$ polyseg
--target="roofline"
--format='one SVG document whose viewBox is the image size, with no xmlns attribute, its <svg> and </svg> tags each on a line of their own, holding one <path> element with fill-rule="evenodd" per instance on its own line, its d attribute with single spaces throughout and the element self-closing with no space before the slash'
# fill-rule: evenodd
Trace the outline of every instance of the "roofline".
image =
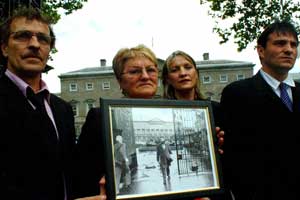
<svg viewBox="0 0 300 200">
<path fill-rule="evenodd" d="M 114 74 L 113 70 L 106 70 L 104 71 L 95 71 L 83 72 L 79 71 L 75 72 L 69 72 L 62 74 L 61 74 L 58 76 L 59 78 L 64 77 L 69 77 L 84 76 L 94 75 L 107 74 Z"/>
<path fill-rule="evenodd" d="M 205 64 L 197 63 L 200 61 L 196 62 L 196 66 L 198 70 L 206 69 L 210 69 L 214 68 L 214 69 L 218 68 L 237 67 L 245 68 L 246 67 L 252 67 L 252 68 L 256 65 L 250 62 L 236 61 L 234 61 L 226 63 L 213 63 Z M 108 70 L 81 72 L 83 71 L 77 71 L 64 73 L 59 75 L 58 77 L 60 78 L 73 77 L 89 76 L 91 75 L 114 74 L 113 70 L 112 68 Z"/>
<path fill-rule="evenodd" d="M 208 68 L 216 68 L 233 67 L 253 67 L 256 65 L 253 63 L 249 62 L 237 63 L 239 62 L 235 62 L 231 63 L 223 63 L 207 64 L 197 64 L 197 69 Z"/>
</svg>

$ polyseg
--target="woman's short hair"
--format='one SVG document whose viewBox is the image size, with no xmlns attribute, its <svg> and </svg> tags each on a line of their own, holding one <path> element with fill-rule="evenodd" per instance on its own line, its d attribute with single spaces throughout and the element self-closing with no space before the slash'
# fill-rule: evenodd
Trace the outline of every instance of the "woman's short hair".
<svg viewBox="0 0 300 200">
<path fill-rule="evenodd" d="M 137 46 L 130 48 L 123 48 L 119 50 L 113 59 L 112 68 L 113 66 L 114 73 L 118 81 L 119 80 L 121 79 L 124 68 L 125 63 L 130 59 L 132 59 L 138 57 L 145 57 L 154 63 L 157 68 L 158 66 L 158 62 L 156 57 L 152 50 L 147 47 L 144 45 L 141 44 Z"/>
</svg>

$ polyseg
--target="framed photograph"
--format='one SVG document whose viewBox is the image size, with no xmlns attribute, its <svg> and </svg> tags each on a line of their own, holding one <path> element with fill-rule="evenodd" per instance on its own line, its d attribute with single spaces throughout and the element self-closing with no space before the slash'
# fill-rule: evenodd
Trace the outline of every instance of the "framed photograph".
<svg viewBox="0 0 300 200">
<path fill-rule="evenodd" d="M 108 199 L 116 200 L 119 199 L 135 199 L 139 200 L 154 199 L 177 199 L 208 196 L 223 192 L 223 186 L 220 167 L 219 157 L 216 142 L 217 139 L 215 131 L 214 122 L 211 105 L 209 101 L 190 101 L 147 99 L 104 99 L 100 98 L 100 103 L 102 119 L 102 134 L 105 142 L 106 158 L 105 160 L 107 172 L 106 178 Z"/>
</svg>

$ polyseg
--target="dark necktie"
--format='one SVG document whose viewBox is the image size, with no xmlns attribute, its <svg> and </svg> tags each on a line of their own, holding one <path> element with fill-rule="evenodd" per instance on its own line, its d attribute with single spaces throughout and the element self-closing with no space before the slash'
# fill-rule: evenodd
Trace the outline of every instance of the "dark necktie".
<svg viewBox="0 0 300 200">
<path fill-rule="evenodd" d="M 287 92 L 288 85 L 282 82 L 281 82 L 279 86 L 280 90 L 280 97 L 283 102 L 292 113 L 293 110 L 293 104 Z"/>
<path fill-rule="evenodd" d="M 39 115 L 43 124 L 43 128 L 45 129 L 45 132 L 48 132 L 48 138 L 50 142 L 57 145 L 58 140 L 56 130 L 53 123 L 48 114 L 44 102 L 46 97 L 48 93 L 49 92 L 45 90 L 36 94 L 33 92 L 31 88 L 27 88 L 27 97 L 36 108 L 36 110 L 34 111 L 38 112 Z"/>
<path fill-rule="evenodd" d="M 41 132 L 44 136 L 43 136 L 49 145 L 48 150 L 53 153 L 53 158 L 54 158 L 53 162 L 55 162 L 54 166 L 60 166 L 60 153 L 61 155 L 60 149 L 59 142 L 55 127 L 47 112 L 45 105 L 45 99 L 46 99 L 48 94 L 49 94 L 47 90 L 42 91 L 36 94 L 35 94 L 31 88 L 27 88 L 27 97 L 34 106 L 36 107 L 34 111 L 40 120 L 41 125 L 40 123 L 42 129 Z M 59 168 L 56 175 L 58 176 L 56 185 L 54 187 L 54 193 L 55 199 L 63 199 L 64 197 L 64 190 L 63 175 Z"/>
</svg>

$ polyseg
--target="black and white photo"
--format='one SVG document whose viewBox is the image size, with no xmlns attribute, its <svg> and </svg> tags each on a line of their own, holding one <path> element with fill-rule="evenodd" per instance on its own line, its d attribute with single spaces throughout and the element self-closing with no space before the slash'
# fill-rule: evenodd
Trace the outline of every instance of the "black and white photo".
<svg viewBox="0 0 300 200">
<path fill-rule="evenodd" d="M 194 103 L 182 101 L 152 100 L 138 100 L 120 99 L 116 100 L 108 99 L 101 99 L 102 114 L 106 124 L 104 128 L 108 161 L 108 166 L 111 170 L 107 177 L 109 186 L 108 195 L 112 196 L 116 199 L 126 199 L 133 198 L 142 199 L 146 197 L 155 199 L 163 196 L 175 198 L 178 193 L 188 196 L 210 193 L 221 189 L 220 171 L 219 171 L 217 158 L 215 150 L 213 120 L 209 103 L 207 102 Z"/>
</svg>

